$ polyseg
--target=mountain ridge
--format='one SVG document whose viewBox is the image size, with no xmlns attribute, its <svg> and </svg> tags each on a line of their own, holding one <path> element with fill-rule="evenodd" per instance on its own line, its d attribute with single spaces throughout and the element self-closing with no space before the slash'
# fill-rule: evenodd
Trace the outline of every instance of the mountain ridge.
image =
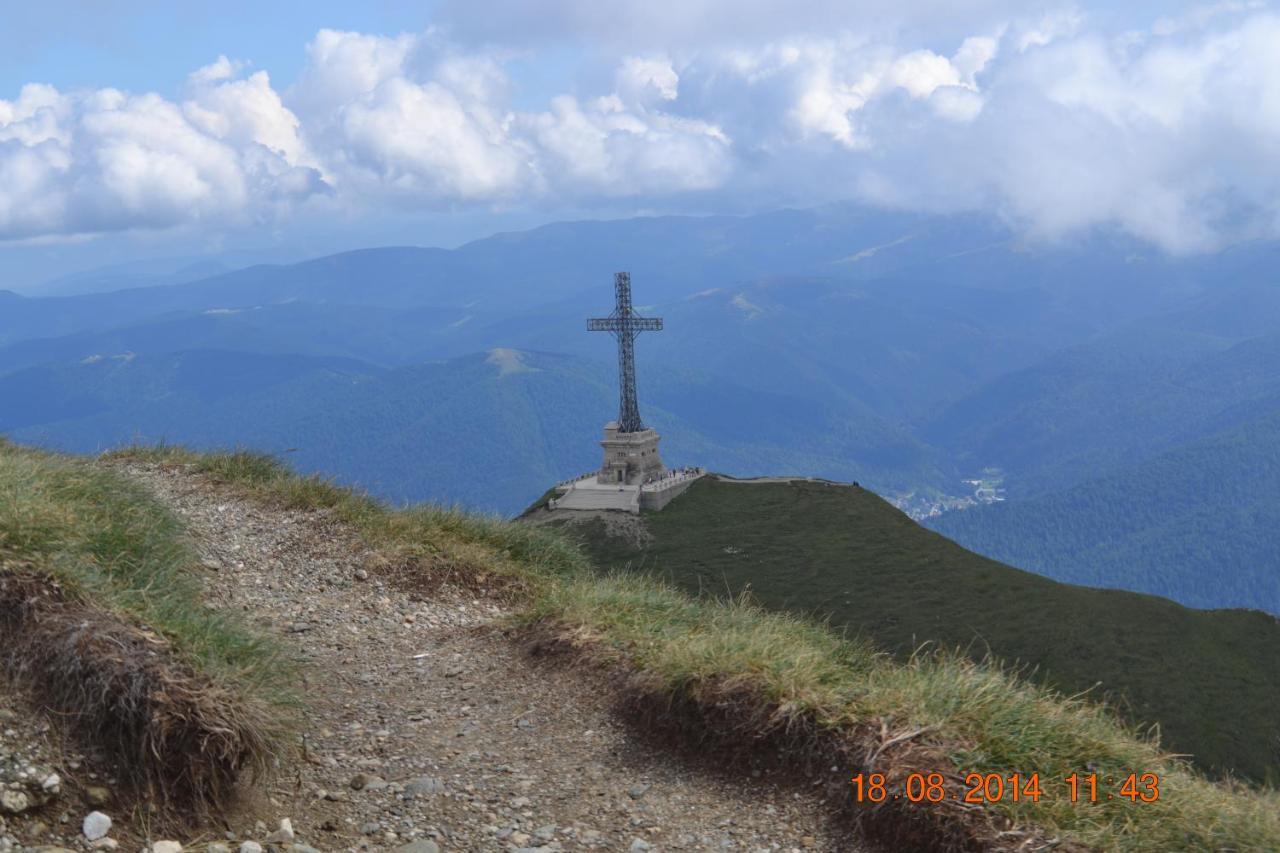
<svg viewBox="0 0 1280 853">
<path fill-rule="evenodd" d="M 666 318 L 666 331 L 640 341 L 641 411 L 653 413 L 671 451 L 741 475 L 795 471 L 860 481 L 922 516 L 980 502 L 969 481 L 993 477 L 1009 504 L 1092 481 L 1280 409 L 1270 337 L 1280 333 L 1280 298 L 1268 275 L 1277 247 L 1262 242 L 1189 259 L 1163 256 L 1115 234 L 1097 233 L 1055 245 L 1021 243 L 983 217 L 892 214 L 840 205 L 739 217 L 659 217 L 562 224 L 486 238 L 455 249 L 373 248 L 291 264 L 260 265 L 203 282 L 70 299 L 6 298 L 0 317 L 0 386 L 34 396 L 29 411 L 49 414 L 42 424 L 15 412 L 0 413 L 0 424 L 23 421 L 21 439 L 83 452 L 142 437 L 216 445 L 249 442 L 277 451 L 298 447 L 307 470 L 332 470 L 391 499 L 455 499 L 479 508 L 515 512 L 548 481 L 591 467 L 598 429 L 614 408 L 607 391 L 614 355 L 605 336 L 584 334 L 582 319 L 609 311 L 607 281 L 617 266 L 630 266 L 645 311 Z M 564 452 L 514 435 L 514 417 L 538 429 L 555 415 L 514 397 L 508 404 L 479 372 L 471 393 L 453 393 L 445 375 L 375 373 L 487 353 L 493 347 L 568 355 L 594 365 L 547 394 L 569 407 Z M 254 354 L 262 358 L 346 358 L 365 363 L 366 385 L 405 404 L 358 393 L 348 376 L 316 370 L 270 394 L 227 396 L 226 406 L 247 406 L 244 422 L 202 404 L 197 383 L 154 366 L 195 349 Z M 478 454 L 442 421 L 447 400 L 461 420 L 488 412 L 476 430 L 503 433 Z M 411 442 L 359 416 L 361 406 L 383 410 L 435 453 L 414 457 Z M 355 468 L 347 435 L 366 429 L 381 446 Z M 127 371 L 74 371 L 81 361 L 132 353 Z M 468 471 L 485 471 L 500 456 L 503 481 L 484 488 Z M 1139 575 L 1164 571 L 1139 549 L 1130 549 Z M 46 389 L 19 371 L 42 367 L 59 378 Z M 1277 485 L 1260 481 L 1246 504 L 1265 502 Z M 1099 583 L 1124 587 L 1128 575 L 1113 568 Z M 1066 564 L 1070 550 L 1057 555 L 1052 571 L 1086 571 Z M 1151 506 L 1130 513 L 1160 527 Z M 1188 532 L 1164 526 L 1161 535 L 1185 540 Z M 314 410 L 321 398 L 332 404 L 333 416 Z M 470 368 L 460 361 L 453 367 L 458 384 Z M 1222 561 L 1212 571 L 1230 576 L 1237 569 Z M 127 378 L 153 368 L 150 384 Z M 59 388 L 65 406 L 44 406 Z M 1015 524 L 1007 538 L 1026 538 Z"/>
</svg>

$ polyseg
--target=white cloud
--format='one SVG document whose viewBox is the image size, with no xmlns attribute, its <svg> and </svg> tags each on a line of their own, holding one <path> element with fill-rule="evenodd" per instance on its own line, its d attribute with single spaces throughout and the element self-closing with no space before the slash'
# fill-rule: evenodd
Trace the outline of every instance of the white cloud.
<svg viewBox="0 0 1280 853">
<path fill-rule="evenodd" d="M 961 84 L 970 88 L 977 88 L 977 77 L 998 54 L 999 44 L 999 36 L 972 36 L 965 39 L 952 57 L 951 62 Z"/>
<path fill-rule="evenodd" d="M 16 101 L 11 102 L 0 100 L 0 141 L 12 140 L 27 146 L 35 146 L 51 140 L 65 145 L 69 141 L 69 137 L 62 126 L 67 116 L 68 106 L 54 87 L 40 84 L 28 84 L 22 88 Z"/>
<path fill-rule="evenodd" d="M 293 95 L 300 109 L 322 122 L 328 111 L 336 109 L 374 91 L 383 81 L 403 74 L 406 60 L 419 40 L 414 36 L 405 34 L 393 38 L 381 36 L 321 29 L 307 47 L 307 65 Z"/>
<path fill-rule="evenodd" d="M 821 132 L 849 148 L 869 147 L 869 141 L 861 136 L 853 116 L 873 98 L 882 83 L 883 61 L 848 51 L 847 46 L 826 42 L 789 45 L 781 54 L 784 61 L 778 72 L 794 79 L 797 90 L 790 117 L 804 135 Z M 842 66 L 841 60 L 853 56 L 855 67 Z"/>
<path fill-rule="evenodd" d="M 966 38 L 953 60 L 927 49 L 904 51 L 850 37 L 814 39 L 799 39 L 765 47 L 753 56 L 738 48 L 716 57 L 716 76 L 735 74 L 753 91 L 747 96 L 760 102 L 760 89 L 779 86 L 788 93 L 786 116 L 802 138 L 825 136 L 851 151 L 868 151 L 876 146 L 876 139 L 866 128 L 877 101 L 892 100 L 896 95 L 928 103 L 934 113 L 952 121 L 972 121 L 984 103 L 975 80 L 997 52 L 997 41 L 990 37 Z"/>
<path fill-rule="evenodd" d="M 1272 153 L 1280 135 L 1280 19 L 1243 2 L 1224 3 L 1135 28 L 1109 29 L 1078 9 L 988 4 L 969 30 L 923 41 L 890 27 L 821 27 L 809 10 L 798 10 L 791 29 L 774 37 L 743 21 L 709 27 L 725 6 L 713 0 L 631 5 L 607 15 L 595 4 L 560 0 L 544 10 L 569 39 L 634 25 L 637 45 L 589 76 L 584 62 L 575 89 L 531 93 L 513 69 L 539 60 L 536 48 L 464 47 L 457 39 L 464 26 L 393 36 L 321 30 L 306 48 L 307 65 L 294 85 L 282 89 L 252 65 L 222 56 L 190 74 L 180 100 L 103 89 L 69 92 L 32 84 L 0 105 L 0 240 L 193 225 L 214 229 L 274 220 L 326 196 L 344 213 L 404 207 L 439 209 L 567 205 L 579 210 L 625 201 L 657 210 L 696 197 L 700 206 L 802 204 L 849 198 L 924 210 L 993 210 L 1030 234 L 1052 235 L 1097 226 L 1116 226 L 1173 250 L 1197 250 L 1244 237 L 1280 235 L 1280 165 Z M 766 0 L 745 0 L 747 14 L 787 15 Z M 888 22 L 893 4 L 875 4 L 873 18 Z M 718 38 L 692 40 L 699 27 Z M 955 23 L 941 4 L 929 8 Z M 665 32 L 670 49 L 653 45 Z"/>
<path fill-rule="evenodd" d="M 1015 36 L 1016 48 L 1020 53 L 1030 49 L 1047 45 L 1059 38 L 1075 34 L 1080 28 L 1083 22 L 1083 14 L 1077 8 L 1068 8 L 1049 12 L 1036 21 L 1031 23 L 1025 22 L 1019 25 Z"/>
<path fill-rule="evenodd" d="M 1152 35 L 1163 37 L 1194 30 L 1202 30 L 1211 24 L 1215 18 L 1239 13 L 1265 9 L 1267 5 L 1265 0 L 1225 0 L 1220 2 L 1194 6 L 1181 14 L 1158 18 L 1151 27 Z"/>
<path fill-rule="evenodd" d="M 236 71 L 224 56 L 218 61 L 193 73 L 188 80 L 190 98 L 183 103 L 183 112 L 191 124 L 210 136 L 240 146 L 258 144 L 277 154 L 290 166 L 307 165 L 314 163 L 302 140 L 299 120 L 283 103 L 271 85 L 267 72 L 259 71 L 242 80 L 231 79 Z"/>
<path fill-rule="evenodd" d="M 1280 238 L 1280 163 L 1272 153 L 1280 135 L 1280 18 L 1268 14 L 1229 15 L 1219 8 L 1209 29 L 1182 28 L 1172 37 L 1149 33 L 1137 41 L 1082 29 L 1085 19 L 1074 11 L 995 29 L 997 34 L 967 37 L 947 60 L 943 52 L 829 38 L 799 39 L 750 51 L 736 46 L 698 75 L 687 69 L 682 75 L 722 89 L 702 96 L 709 112 L 742 147 L 762 144 L 773 179 L 751 176 L 758 185 L 792 190 L 786 202 L 851 197 L 904 208 L 944 211 L 983 210 L 1003 216 L 1026 234 L 1049 237 L 1098 226 L 1117 227 L 1173 251 L 1197 251 L 1252 237 Z M 743 116 L 751 107 L 767 106 L 785 91 L 783 115 L 795 134 L 790 138 Z M 714 104 L 746 101 L 748 108 L 716 115 Z M 723 85 L 726 76 L 737 77 L 738 89 Z M 814 145 L 825 137 L 835 148 Z"/>
<path fill-rule="evenodd" d="M 0 240 L 153 228 L 195 223 L 216 227 L 253 221 L 274 214 L 282 201 L 323 190 L 318 173 L 307 167 L 295 117 L 284 108 L 261 71 L 244 80 L 232 79 L 236 71 L 230 62 L 222 58 L 191 76 L 192 99 L 181 105 L 154 94 L 133 95 L 112 89 L 64 93 L 40 84 L 24 87 L 16 101 L 0 101 Z"/>
<path fill-rule="evenodd" d="M 882 81 L 888 86 L 901 88 L 915 98 L 927 98 L 937 87 L 959 85 L 961 81 L 960 73 L 948 59 L 927 50 L 916 50 L 898 57 L 888 69 Z"/>
<path fill-rule="evenodd" d="M 505 104 L 511 85 L 499 61 L 483 54 L 461 55 L 434 34 L 381 40 L 361 34 L 324 31 L 309 50 L 311 62 L 299 88 L 299 102 L 315 104 L 323 100 L 310 90 L 318 86 L 331 97 L 314 116 L 312 132 L 329 155 L 324 167 L 340 188 L 358 188 L 365 197 L 388 193 L 428 206 L 467 202 L 487 202 L 674 192 L 715 186 L 728 170 L 721 161 L 728 140 L 713 124 L 663 113 L 657 105 L 677 98 L 678 76 L 667 59 L 659 57 L 625 57 L 616 72 L 614 92 L 583 104 L 569 95 L 553 97 L 546 111 L 518 114 Z M 359 86 L 338 87 L 330 81 L 356 79 Z"/>
<path fill-rule="evenodd" d="M 963 86 L 949 85 L 939 87 L 931 93 L 930 104 L 937 115 L 954 122 L 972 122 L 980 113 L 985 103 L 983 97 L 971 89 Z"/>
<path fill-rule="evenodd" d="M 215 83 L 232 78 L 236 74 L 245 66 L 243 62 L 234 62 L 224 55 L 220 55 L 214 62 L 193 72 L 189 76 L 189 81 L 194 84 L 201 85 Z"/>
<path fill-rule="evenodd" d="M 480 104 L 468 103 L 437 82 L 418 84 L 396 76 L 341 109 L 340 129 L 343 148 L 350 162 L 371 169 L 379 182 L 391 189 L 429 200 L 490 200 L 515 193 L 524 183 L 524 166 L 519 148 L 507 135 L 504 122 Z"/>
<path fill-rule="evenodd" d="M 279 215 L 306 198 L 333 191 L 347 208 L 375 208 L 383 201 L 429 208 L 550 199 L 659 195 L 720 187 L 730 172 L 730 141 L 714 123 L 663 112 L 662 105 L 677 99 L 679 78 L 669 59 L 653 56 L 623 58 L 618 67 L 613 92 L 581 103 L 571 96 L 555 97 L 545 111 L 517 113 L 505 104 L 511 86 L 501 62 L 494 56 L 462 53 L 433 33 L 391 37 L 322 30 L 307 48 L 308 64 L 296 86 L 281 95 L 263 71 L 247 73 L 247 65 L 222 56 L 189 74 L 180 104 L 153 94 L 133 95 L 109 89 L 64 93 L 47 86 L 26 86 L 17 100 L 0 104 L 0 240 L 194 224 L 217 228 Z"/>
<path fill-rule="evenodd" d="M 1280 48 L 1280 18 L 1255 17 L 1227 30 L 1180 40 L 1153 40 L 1135 55 L 1111 49 L 1097 38 L 1079 37 L 1041 48 L 1004 71 L 1017 84 L 992 97 L 976 142 L 993 156 L 980 169 L 1016 220 L 1034 229 L 1050 232 L 1110 223 L 1176 251 L 1210 248 L 1226 240 L 1257 236 L 1274 236 L 1280 189 L 1280 162 L 1266 152 L 1280 139 L 1280 68 L 1273 60 Z"/>
<path fill-rule="evenodd" d="M 678 88 L 679 78 L 669 59 L 662 57 L 627 57 L 623 62 L 617 74 L 616 90 L 622 97 L 641 102 L 651 101 L 655 98 L 667 101 L 675 100 L 678 96 Z"/>
<path fill-rule="evenodd" d="M 120 99 L 108 109 L 84 111 L 78 117 L 77 135 L 92 155 L 79 164 L 79 178 L 87 178 L 90 189 L 85 202 L 103 216 L 118 208 L 137 224 L 162 224 L 189 211 L 200 217 L 220 209 L 237 210 L 243 206 L 248 193 L 235 149 L 194 129 L 177 106 L 153 94 Z"/>
<path fill-rule="evenodd" d="M 719 128 L 706 122 L 630 108 L 616 95 L 597 99 L 585 107 L 569 95 L 555 98 L 549 111 L 522 119 L 542 155 L 541 170 L 547 184 L 573 195 L 601 194 L 607 196 L 657 194 L 710 189 L 721 185 L 730 172 L 730 141 Z"/>
</svg>

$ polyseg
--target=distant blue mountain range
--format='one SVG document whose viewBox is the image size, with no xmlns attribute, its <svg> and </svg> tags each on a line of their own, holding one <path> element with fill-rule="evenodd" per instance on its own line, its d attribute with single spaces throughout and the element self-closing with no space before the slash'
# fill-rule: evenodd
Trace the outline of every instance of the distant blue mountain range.
<svg viewBox="0 0 1280 853">
<path fill-rule="evenodd" d="M 82 452 L 134 440 L 251 446 L 287 454 L 304 469 L 326 471 L 393 500 L 438 500 L 512 514 L 555 481 L 595 466 L 600 428 L 617 407 L 611 341 L 584 332 L 584 319 L 610 310 L 612 272 L 629 269 L 642 311 L 666 318 L 665 332 L 642 337 L 638 352 L 641 413 L 663 432 L 665 458 L 739 474 L 800 473 L 858 481 L 919 510 L 966 502 L 967 480 L 985 467 L 1001 469 L 1008 501 L 931 518 L 932 526 L 980 552 L 1063 579 L 1161 593 L 1198 606 L 1250 606 L 1280 612 L 1280 535 L 1271 507 L 1280 505 L 1280 476 L 1274 464 L 1280 418 L 1280 246 L 1254 243 L 1211 256 L 1173 259 L 1126 238 L 1102 234 L 1059 246 L 1026 245 L 991 220 L 968 216 L 937 217 L 837 206 L 748 217 L 670 217 L 567 223 L 487 238 L 456 249 L 373 248 L 294 264 L 251 266 L 171 285 L 112 271 L 114 291 L 34 299 L 0 291 L 0 430 L 17 439 Z"/>
</svg>

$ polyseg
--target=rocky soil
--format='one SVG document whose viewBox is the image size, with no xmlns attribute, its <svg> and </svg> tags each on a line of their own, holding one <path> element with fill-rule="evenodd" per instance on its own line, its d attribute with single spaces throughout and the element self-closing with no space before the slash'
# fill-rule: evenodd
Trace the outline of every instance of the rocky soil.
<svg viewBox="0 0 1280 853">
<path fill-rule="evenodd" d="M 262 847 L 295 850 L 511 851 L 646 850 L 857 850 L 845 831 L 830 821 L 816 786 L 775 779 L 766 767 L 731 775 L 645 741 L 611 711 L 609 691 L 597 673 L 532 660 L 506 633 L 502 602 L 446 587 L 423 597 L 379 572 L 380 562 L 351 531 L 321 512 L 280 511 L 241 501 L 197 476 L 133 464 L 123 470 L 143 482 L 186 520 L 203 558 L 209 604 L 239 610 L 262 629 L 278 635 L 295 652 L 305 674 L 303 750 L 219 826 L 180 841 L 189 849 L 255 852 Z M 10 696 L 0 697 L 0 786 L 30 797 L 19 815 L 0 809 L 0 853 L 9 848 L 94 848 L 83 832 L 85 817 L 95 808 L 110 815 L 110 782 L 57 740 L 48 725 Z M 119 814 L 107 837 L 134 851 L 151 843 L 158 853 L 176 850 L 146 838 L 146 827 Z M 58 791 L 46 789 L 50 776 L 59 776 Z"/>
<path fill-rule="evenodd" d="M 542 507 L 525 514 L 520 518 L 524 523 L 543 524 L 568 521 L 576 524 L 598 519 L 603 520 L 607 534 L 611 537 L 628 540 L 637 547 L 642 547 L 652 540 L 652 535 L 647 528 L 642 517 L 622 512 L 602 510 L 557 509 L 552 510 Z"/>
<path fill-rule="evenodd" d="M 0 678 L 0 853 L 21 850 L 24 846 L 56 849 L 83 838 L 79 821 L 93 809 L 89 797 L 104 804 L 110 797 L 112 782 L 90 759 L 62 740 L 56 727 L 24 701 L 23 697 Z"/>
</svg>

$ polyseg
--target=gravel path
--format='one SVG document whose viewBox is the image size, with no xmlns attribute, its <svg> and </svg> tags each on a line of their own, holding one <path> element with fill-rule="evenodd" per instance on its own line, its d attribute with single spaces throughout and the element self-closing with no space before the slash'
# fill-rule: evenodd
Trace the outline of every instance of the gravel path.
<svg viewBox="0 0 1280 853">
<path fill-rule="evenodd" d="M 258 627 L 282 637 L 304 663 L 307 759 L 285 768 L 257 801 L 233 816 L 213 839 L 235 848 L 245 839 L 261 841 L 287 817 L 299 843 L 322 850 L 405 849 L 414 853 L 442 851 L 589 850 L 856 850 L 856 846 L 830 821 L 818 796 L 772 780 L 765 770 L 730 778 L 639 742 L 609 710 L 608 695 L 590 675 L 530 660 L 502 631 L 501 604 L 446 587 L 425 600 L 382 581 L 369 552 L 352 532 L 322 512 L 265 509 L 222 492 L 196 475 L 132 464 L 121 470 L 146 485 L 185 519 L 205 562 L 207 597 L 213 606 L 243 610 Z"/>
</svg>

